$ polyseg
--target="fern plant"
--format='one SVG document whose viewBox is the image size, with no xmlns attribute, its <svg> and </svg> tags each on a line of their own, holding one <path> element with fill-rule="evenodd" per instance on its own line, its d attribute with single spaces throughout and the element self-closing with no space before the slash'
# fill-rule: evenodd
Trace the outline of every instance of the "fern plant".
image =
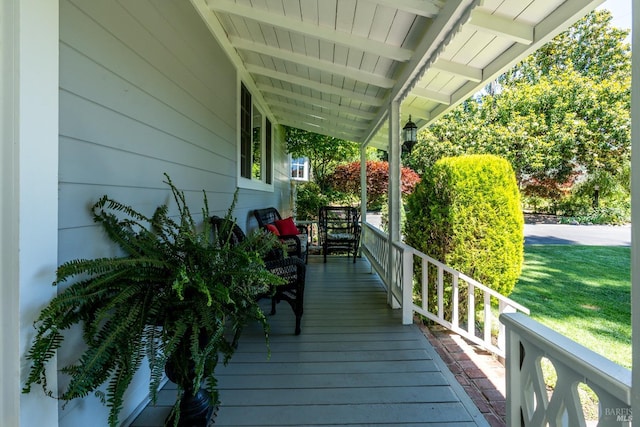
<svg viewBox="0 0 640 427">
<path fill-rule="evenodd" d="M 251 321 L 261 322 L 268 345 L 268 322 L 256 299 L 282 280 L 265 269 L 262 256 L 276 244 L 275 237 L 257 231 L 241 242 L 231 242 L 231 230 L 212 230 L 208 223 L 209 211 L 207 199 L 204 194 L 203 224 L 198 227 L 185 201 L 184 193 L 178 190 L 166 174 L 166 179 L 178 207 L 179 216 L 175 219 L 169 216 L 167 205 L 159 206 L 150 218 L 104 195 L 92 208 L 94 222 L 101 224 L 109 238 L 123 250 L 120 257 L 72 260 L 59 266 L 53 286 L 75 279 L 42 310 L 35 324 L 36 334 L 27 356 L 32 365 L 23 392 L 28 393 L 34 384 L 40 384 L 48 395 L 55 396 L 46 383 L 47 364 L 64 342 L 64 331 L 80 323 L 86 348 L 75 363 L 62 367 L 61 372 L 69 377 L 69 383 L 57 398 L 67 401 L 93 393 L 110 408 L 108 424 L 116 427 L 125 392 L 146 355 L 151 373 L 149 385 L 150 399 L 155 402 L 166 363 L 171 363 L 179 390 L 172 420 L 177 426 L 181 398 L 187 393 L 199 390 L 201 385 L 209 391 L 213 405 L 219 403 L 214 372 L 220 357 L 225 364 L 232 355 L 244 326 Z M 236 201 L 235 197 L 227 215 L 229 221 Z"/>
</svg>

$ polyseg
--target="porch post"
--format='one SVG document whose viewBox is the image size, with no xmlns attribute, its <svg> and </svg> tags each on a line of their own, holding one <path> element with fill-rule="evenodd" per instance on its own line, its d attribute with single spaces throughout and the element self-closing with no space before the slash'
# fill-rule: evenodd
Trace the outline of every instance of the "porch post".
<svg viewBox="0 0 640 427">
<path fill-rule="evenodd" d="M 400 241 L 400 101 L 392 101 L 389 118 L 389 141 L 391 146 L 389 148 L 389 193 L 388 197 L 389 201 L 389 235 L 392 241 Z"/>
<path fill-rule="evenodd" d="M 640 418 L 640 55 L 632 55 L 631 115 L 632 119 L 632 157 L 631 161 L 632 179 L 632 245 L 631 249 L 632 277 L 631 305 L 632 309 L 632 392 L 631 401 L 632 413 L 636 415 L 636 418 Z M 640 1 L 632 0 L 632 49 L 635 48 L 636 52 L 640 52 Z"/>
<path fill-rule="evenodd" d="M 0 363 L 0 426 L 58 426 L 58 402 L 44 395 L 40 386 L 35 386 L 30 394 L 20 394 L 29 367 L 24 357 L 34 333 L 33 323 L 40 310 L 57 292 L 52 284 L 57 264 L 58 209 L 58 167 L 59 1 L 7 0 L 0 5 L 0 29 L 1 33 L 0 62 L 3 71 L 0 80 L 0 300 L 0 339 L 2 345 Z M 48 386 L 52 390 L 57 390 L 56 360 L 53 360 Z"/>
<path fill-rule="evenodd" d="M 366 159 L 366 145 L 360 145 L 360 165 L 361 163 L 360 172 L 361 196 L 361 212 L 362 224 L 367 220 L 367 194 Z"/>
<path fill-rule="evenodd" d="M 402 268 L 402 266 L 395 266 L 395 260 L 393 248 L 393 242 L 400 241 L 400 199 L 399 195 L 400 183 L 400 132 L 399 128 L 400 122 L 400 102 L 396 100 L 391 101 L 389 119 L 389 146 L 388 150 L 389 158 L 388 217 L 388 226 L 389 230 L 388 235 L 388 276 L 388 304 L 394 308 L 399 308 L 398 301 L 394 300 L 392 292 L 394 277 L 394 272 L 396 268 Z"/>
</svg>

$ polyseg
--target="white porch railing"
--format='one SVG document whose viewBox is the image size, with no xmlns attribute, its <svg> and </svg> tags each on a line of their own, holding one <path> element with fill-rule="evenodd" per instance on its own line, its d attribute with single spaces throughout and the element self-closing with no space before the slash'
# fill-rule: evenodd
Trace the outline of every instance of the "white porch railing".
<svg viewBox="0 0 640 427">
<path fill-rule="evenodd" d="M 361 253 L 365 255 L 369 261 L 372 267 L 382 279 L 387 287 L 388 285 L 387 281 L 389 264 L 388 262 L 389 252 L 388 235 L 384 233 L 375 227 L 365 222 L 362 224 L 361 245 Z"/>
<path fill-rule="evenodd" d="M 630 426 L 632 422 L 631 403 L 631 371 L 622 367 L 529 318 L 527 309 L 459 272 L 402 243 L 394 242 L 390 247 L 387 235 L 369 224 L 363 224 L 362 251 L 385 284 L 390 295 L 403 307 L 403 323 L 411 323 L 413 313 L 419 313 L 506 359 L 507 425 L 580 427 L 587 426 L 577 386 L 583 382 L 597 394 L 599 405 L 598 427 L 619 427 Z M 549 359 L 558 375 L 553 393 L 547 392 L 541 362 L 543 358 Z M 492 338 L 492 330 L 495 326 L 496 319 L 491 308 L 491 298 L 499 300 L 500 323 L 497 343 Z M 418 304 L 414 300 L 414 257 L 421 263 L 420 291 L 417 296 Z M 477 294 L 483 301 L 484 310 L 478 320 L 473 309 Z M 443 296 L 448 292 L 453 302 L 451 314 L 445 315 Z M 429 295 L 434 291 L 437 296 L 437 304 L 429 303 Z M 483 324 L 482 333 L 477 333 L 476 320 Z M 460 306 L 467 315 L 461 320 Z M 461 290 L 465 290 L 466 298 L 460 298 Z M 394 262 L 390 265 L 390 256 Z"/>
<path fill-rule="evenodd" d="M 598 397 L 599 405 L 598 427 L 613 427 L 630 426 L 632 420 L 631 405 L 631 371 L 618 365 L 606 358 L 574 342 L 568 338 L 519 313 L 501 315 L 501 320 L 506 326 L 506 336 L 507 354 L 506 363 L 507 425 L 542 426 L 558 426 L 577 427 L 586 425 L 584 414 L 578 392 L 578 384 L 583 383 L 590 387 Z M 557 374 L 557 380 L 553 391 L 549 396 L 542 373 L 541 361 L 544 357 L 550 360 Z"/>
<path fill-rule="evenodd" d="M 401 242 L 393 242 L 390 249 L 387 235 L 371 225 L 365 223 L 363 227 L 362 251 L 367 257 L 378 274 L 383 280 L 389 292 L 403 309 L 403 323 L 408 324 L 413 321 L 413 313 L 418 313 L 498 355 L 504 357 L 504 329 L 497 319 L 500 313 L 520 311 L 529 314 L 528 309 L 458 271 Z M 421 276 L 418 283 L 420 291 L 414 301 L 414 260 L 420 263 Z M 476 298 L 481 299 L 483 308 L 479 316 L 476 312 Z M 445 311 L 445 298 L 452 302 L 450 313 Z M 492 300 L 498 304 L 498 316 L 492 309 Z M 498 338 L 494 339 L 491 333 L 498 330 Z M 435 292 L 437 303 L 429 296 Z M 393 265 L 388 264 L 390 255 L 393 259 Z"/>
</svg>

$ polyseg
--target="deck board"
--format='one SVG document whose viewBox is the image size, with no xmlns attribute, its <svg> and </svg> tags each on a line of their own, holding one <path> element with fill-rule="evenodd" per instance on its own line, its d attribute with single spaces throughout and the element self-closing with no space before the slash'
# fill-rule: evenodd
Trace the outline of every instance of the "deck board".
<svg viewBox="0 0 640 427">
<path fill-rule="evenodd" d="M 386 303 L 386 292 L 364 258 L 354 264 L 337 255 L 324 264 L 320 257 L 309 257 L 301 336 L 294 336 L 294 315 L 286 303 L 281 303 L 275 316 L 270 317 L 270 356 L 259 328 L 251 325 L 244 333 L 237 351 L 228 365 L 217 367 L 221 403 L 214 425 L 229 426 L 334 426 L 338 425 L 469 426 L 488 426 L 484 419 L 417 327 L 413 325 L 402 326 L 400 310 L 390 310 Z M 135 427 L 159 427 L 175 399 L 175 385 L 169 383 L 161 392 L 156 406 L 146 408 L 131 425 Z"/>
</svg>

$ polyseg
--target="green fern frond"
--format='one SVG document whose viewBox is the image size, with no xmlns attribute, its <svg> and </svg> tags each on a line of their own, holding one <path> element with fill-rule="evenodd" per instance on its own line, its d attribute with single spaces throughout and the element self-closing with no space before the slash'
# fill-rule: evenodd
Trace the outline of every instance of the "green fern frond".
<svg viewBox="0 0 640 427">
<path fill-rule="evenodd" d="M 131 274 L 131 272 L 141 268 L 152 268 L 163 269 L 168 267 L 167 260 L 156 257 L 143 255 L 137 257 L 101 258 L 91 260 L 83 259 L 77 259 L 66 262 L 59 266 L 56 272 L 56 279 L 53 283 L 54 287 L 65 282 L 69 279 L 76 276 L 98 276 L 109 273 L 119 274 L 126 273 Z M 90 279 L 99 283 L 99 277 Z"/>
<path fill-rule="evenodd" d="M 161 382 L 164 378 L 164 371 L 166 363 L 166 356 L 164 353 L 160 353 L 160 345 L 159 345 L 162 335 L 162 330 L 159 326 L 151 325 L 146 325 L 144 334 L 145 352 L 149 360 L 150 375 L 149 392 L 151 402 L 155 404 L 157 400 L 157 395 Z"/>
<path fill-rule="evenodd" d="M 130 333 L 136 335 L 134 328 L 141 310 L 140 303 L 128 307 L 126 311 L 122 310 L 105 324 L 89 347 L 85 351 L 77 364 L 62 368 L 62 372 L 69 373 L 72 377 L 62 398 L 66 400 L 78 397 L 84 397 L 108 379 L 110 374 L 114 371 L 119 353 L 119 345 L 124 342 L 129 342 Z M 131 352 L 125 356 L 131 358 Z"/>
<path fill-rule="evenodd" d="M 57 349 L 60 348 L 64 338 L 57 330 L 53 329 L 45 331 L 39 331 L 34 340 L 34 343 L 27 353 L 27 358 L 33 362 L 28 376 L 25 385 L 22 390 L 23 393 L 30 393 L 32 384 L 40 384 L 45 393 L 50 394 L 47 387 L 46 368 L 46 364 L 55 356 Z"/>
<path fill-rule="evenodd" d="M 187 389 L 205 384 L 212 394 L 214 403 L 219 401 L 214 372 L 219 359 L 226 363 L 235 351 L 242 330 L 250 321 L 258 320 L 268 339 L 268 323 L 256 300 L 270 286 L 279 282 L 277 277 L 267 271 L 261 258 L 277 241 L 258 234 L 250 234 L 243 243 L 231 242 L 234 222 L 232 215 L 238 196 L 237 190 L 225 217 L 227 226 L 214 231 L 206 220 L 199 228 L 192 216 L 184 195 L 165 174 L 179 213 L 177 217 L 170 216 L 167 205 L 158 206 L 150 218 L 104 195 L 91 209 L 94 220 L 126 256 L 119 257 L 72 260 L 59 265 L 53 285 L 67 285 L 41 312 L 35 323 L 35 338 L 27 354 L 31 366 L 23 392 L 30 392 L 32 384 L 40 384 L 47 395 L 54 396 L 47 387 L 46 368 L 64 342 L 63 331 L 79 323 L 82 327 L 82 336 L 87 346 L 75 361 L 59 370 L 70 378 L 68 384 L 60 393 L 59 399 L 68 400 L 94 393 L 109 409 L 109 425 L 116 426 L 124 394 L 146 354 L 150 370 L 149 394 L 154 402 L 167 363 L 175 363 L 180 373 L 179 396 Z M 204 190 L 203 218 L 209 218 L 209 204 Z M 180 396 L 174 410 L 179 418 Z M 99 388 L 106 383 L 106 392 Z"/>
<path fill-rule="evenodd" d="M 148 222 L 151 220 L 145 216 L 127 205 L 121 203 L 111 198 L 104 194 L 92 207 L 92 212 L 96 215 L 100 216 L 103 211 L 106 210 L 121 212 L 134 219 L 138 221 L 144 222 Z"/>
<path fill-rule="evenodd" d="M 107 389 L 107 404 L 110 408 L 108 421 L 110 426 L 116 426 L 118 422 L 118 415 L 123 406 L 124 400 L 124 395 L 128 387 L 132 380 L 135 373 L 139 368 L 143 359 L 143 354 L 139 348 L 131 349 L 126 347 L 121 349 L 118 366 L 110 380 Z M 129 357 L 133 353 L 133 357 Z"/>
</svg>

